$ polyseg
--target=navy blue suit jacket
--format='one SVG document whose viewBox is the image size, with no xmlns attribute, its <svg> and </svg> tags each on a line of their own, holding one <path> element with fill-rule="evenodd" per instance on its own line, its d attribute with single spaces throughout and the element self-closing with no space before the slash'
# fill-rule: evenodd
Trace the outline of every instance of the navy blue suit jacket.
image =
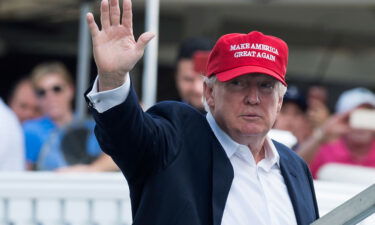
<svg viewBox="0 0 375 225">
<path fill-rule="evenodd" d="M 99 114 L 95 109 L 91 108 L 97 124 L 95 132 L 102 149 L 111 156 L 126 177 L 129 185 L 134 225 L 220 225 L 227 197 L 230 189 L 234 174 L 232 166 L 226 154 L 211 129 L 204 115 L 184 103 L 172 102 L 166 102 L 160 103 L 149 109 L 145 114 L 139 106 L 137 98 L 132 88 L 125 102 Z M 284 145 L 274 142 L 280 156 L 280 166 L 294 210 L 298 224 L 303 225 L 309 224 L 318 218 L 318 212 L 311 175 L 305 163 L 297 155 Z M 251 200 L 252 196 L 247 196 Z"/>
</svg>

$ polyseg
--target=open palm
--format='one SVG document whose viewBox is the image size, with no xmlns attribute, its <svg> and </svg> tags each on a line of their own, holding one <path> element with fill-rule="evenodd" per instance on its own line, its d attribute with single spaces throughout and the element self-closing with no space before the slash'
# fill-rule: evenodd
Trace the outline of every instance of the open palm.
<svg viewBox="0 0 375 225">
<path fill-rule="evenodd" d="M 100 86 L 104 87 L 104 89 L 111 89 L 121 85 L 124 81 L 124 75 L 131 70 L 143 55 L 147 43 L 152 39 L 154 35 L 148 32 L 141 35 L 136 42 L 134 38 L 132 24 L 132 8 L 130 0 L 123 0 L 123 14 L 120 23 L 120 9 L 118 0 L 110 0 L 110 5 L 108 0 L 103 0 L 101 3 L 101 29 L 100 31 L 91 13 L 87 14 L 87 19 L 92 37 L 94 58 L 98 69 Z"/>
</svg>

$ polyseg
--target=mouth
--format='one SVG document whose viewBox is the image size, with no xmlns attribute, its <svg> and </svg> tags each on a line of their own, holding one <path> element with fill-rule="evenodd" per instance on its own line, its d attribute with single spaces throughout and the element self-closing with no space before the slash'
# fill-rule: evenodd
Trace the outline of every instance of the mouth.
<svg viewBox="0 0 375 225">
<path fill-rule="evenodd" d="M 253 114 L 251 113 L 249 114 L 244 114 L 240 116 L 242 118 L 246 120 L 253 120 L 260 119 L 261 117 L 261 116 L 257 114 Z"/>
</svg>

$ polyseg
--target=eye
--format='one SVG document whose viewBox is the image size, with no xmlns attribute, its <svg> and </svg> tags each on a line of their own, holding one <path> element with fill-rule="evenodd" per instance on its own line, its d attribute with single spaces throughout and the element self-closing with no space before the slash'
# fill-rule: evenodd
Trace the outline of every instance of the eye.
<svg viewBox="0 0 375 225">
<path fill-rule="evenodd" d="M 244 86 L 244 82 L 243 82 L 239 80 L 234 79 L 234 80 L 229 81 L 229 85 L 236 87 Z"/>
<path fill-rule="evenodd" d="M 190 83 L 193 83 L 194 81 L 194 79 L 190 77 L 186 77 L 188 76 L 184 77 L 183 76 L 182 81 Z"/>
<path fill-rule="evenodd" d="M 232 80 L 234 81 L 231 81 L 228 83 L 235 86 L 240 85 L 240 82 L 236 80 Z"/>
<path fill-rule="evenodd" d="M 260 87 L 264 89 L 273 89 L 275 85 L 275 82 L 269 81 L 264 81 L 260 83 Z"/>
</svg>

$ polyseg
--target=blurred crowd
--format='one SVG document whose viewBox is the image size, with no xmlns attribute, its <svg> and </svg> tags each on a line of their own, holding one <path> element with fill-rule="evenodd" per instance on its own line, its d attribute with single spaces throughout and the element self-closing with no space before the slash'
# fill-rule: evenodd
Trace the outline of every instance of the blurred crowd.
<svg viewBox="0 0 375 225">
<path fill-rule="evenodd" d="M 75 90 L 72 76 L 63 64 L 59 62 L 47 62 L 35 66 L 30 75 L 23 78 L 14 86 L 6 105 L 0 98 L 0 116 L 1 120 L 0 139 L 0 170 L 5 171 L 33 170 L 42 171 L 73 172 L 85 172 L 114 171 L 119 170 L 111 159 L 100 148 L 94 134 L 94 123 L 91 119 L 79 120 L 75 117 L 72 106 Z M 320 168 L 329 163 L 339 163 L 371 167 L 375 166 L 375 94 L 366 88 L 360 87 L 344 91 L 339 97 L 335 105 L 335 110 L 331 110 L 328 104 L 329 90 L 323 85 L 312 85 L 306 89 L 293 85 L 289 85 L 280 113 L 274 127 L 269 133 L 272 138 L 290 147 L 308 163 L 315 179 Z M 204 65 L 208 54 L 213 45 L 211 41 L 205 38 L 191 38 L 181 43 L 176 62 L 175 82 L 181 101 L 188 104 L 205 114 L 202 102 Z M 366 109 L 369 116 L 353 120 L 354 116 L 359 109 Z M 362 126 L 373 122 L 373 126 Z"/>
<path fill-rule="evenodd" d="M 23 78 L 14 86 L 8 101 L 9 107 L 5 105 L 3 101 L 0 102 L 0 115 L 2 122 L 0 153 L 0 169 L 10 171 L 32 170 L 66 172 L 86 172 L 113 171 L 118 169 L 111 158 L 101 151 L 94 134 L 94 120 L 79 120 L 75 117 L 72 106 L 74 98 L 74 85 L 72 76 L 61 62 L 46 62 L 38 65 L 31 71 L 30 75 Z"/>
<path fill-rule="evenodd" d="M 324 166 L 330 163 L 337 163 L 351 165 L 370 167 L 375 167 L 375 94 L 366 88 L 360 87 L 347 90 L 342 93 L 335 104 L 334 112 L 330 112 L 327 102 L 329 91 L 323 86 L 312 86 L 306 90 L 306 95 L 299 89 L 295 86 L 289 86 L 285 96 L 283 105 L 274 127 L 274 133 L 271 132 L 275 139 L 288 145 L 309 164 L 313 177 L 317 179 L 319 170 Z M 355 118 L 355 114 L 361 110 L 368 116 L 363 117 L 360 115 Z"/>
</svg>

